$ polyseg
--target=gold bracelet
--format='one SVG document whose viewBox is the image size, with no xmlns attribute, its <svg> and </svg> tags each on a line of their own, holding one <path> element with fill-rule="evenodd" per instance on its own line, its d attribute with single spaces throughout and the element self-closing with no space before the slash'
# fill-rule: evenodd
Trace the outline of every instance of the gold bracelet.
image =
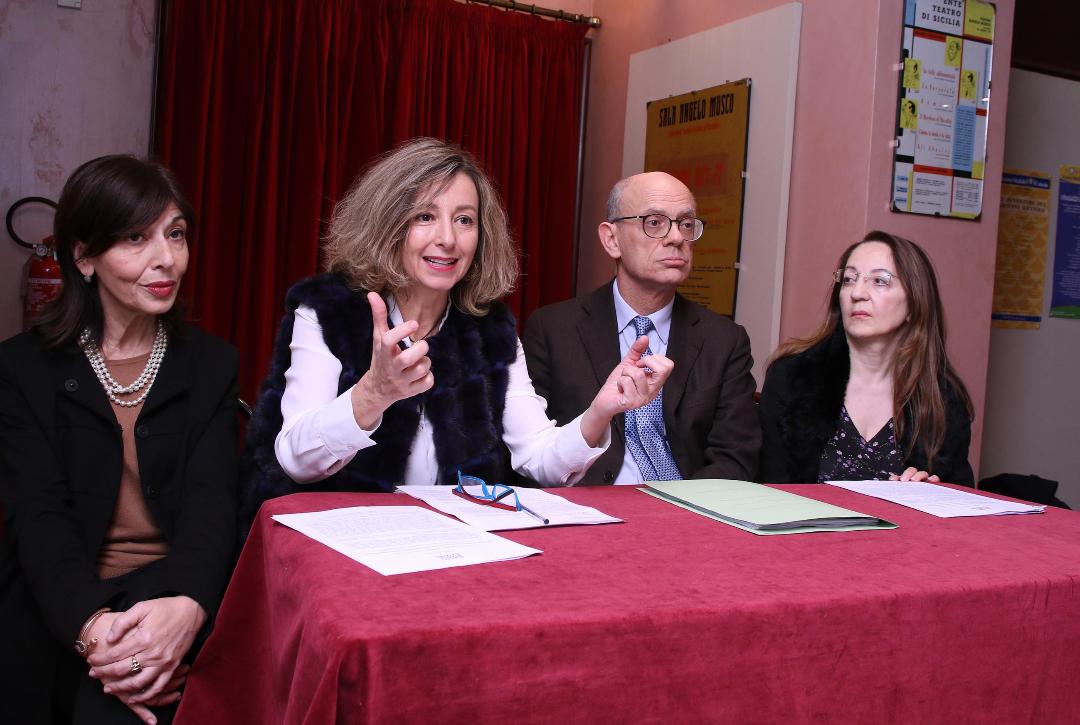
<svg viewBox="0 0 1080 725">
<path fill-rule="evenodd" d="M 102 608 L 93 613 L 84 624 L 79 633 L 75 641 L 74 646 L 76 653 L 85 658 L 91 651 L 93 647 L 97 642 L 97 638 L 90 639 L 89 641 L 84 641 L 85 636 L 97 618 L 103 614 L 112 611 L 108 608 Z"/>
</svg>

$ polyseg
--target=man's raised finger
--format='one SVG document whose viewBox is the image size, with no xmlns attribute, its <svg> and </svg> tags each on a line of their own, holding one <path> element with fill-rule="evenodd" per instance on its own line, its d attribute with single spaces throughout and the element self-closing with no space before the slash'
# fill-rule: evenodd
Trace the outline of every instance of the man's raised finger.
<svg viewBox="0 0 1080 725">
<path fill-rule="evenodd" d="M 630 347 L 624 360 L 628 362 L 636 362 L 642 358 L 649 347 L 649 339 L 646 335 L 642 335 L 635 340 Z"/>
<path fill-rule="evenodd" d="M 654 375 L 659 376 L 660 379 L 666 379 L 671 373 L 674 367 L 674 363 L 671 359 L 661 355 L 650 355 L 643 358 L 639 363 L 639 367 L 647 368 L 652 371 Z"/>
<path fill-rule="evenodd" d="M 646 375 L 646 371 L 642 368 L 625 364 L 623 367 L 622 376 L 629 379 L 637 392 L 643 394 L 647 391 L 648 385 Z"/>
</svg>

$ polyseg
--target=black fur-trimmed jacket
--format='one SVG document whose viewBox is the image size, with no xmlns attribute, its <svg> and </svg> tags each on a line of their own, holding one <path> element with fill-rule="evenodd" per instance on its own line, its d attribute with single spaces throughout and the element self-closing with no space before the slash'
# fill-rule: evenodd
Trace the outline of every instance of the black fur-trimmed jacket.
<svg viewBox="0 0 1080 725">
<path fill-rule="evenodd" d="M 279 329 L 269 373 L 262 386 L 252 420 L 247 429 L 246 481 L 241 514 L 243 528 L 249 525 L 263 500 L 300 491 L 390 491 L 401 481 L 423 409 L 432 424 L 440 484 L 456 483 L 457 470 L 492 481 L 503 481 L 508 470 L 508 452 L 502 440 L 502 421 L 509 376 L 508 367 L 515 360 L 517 340 L 514 317 L 505 306 L 496 302 L 485 317 L 472 317 L 453 307 L 439 332 L 427 339 L 436 386 L 423 394 L 394 403 L 384 414 L 381 424 L 372 437 L 377 444 L 358 452 L 351 462 L 326 480 L 299 485 L 286 474 L 275 457 L 274 441 L 283 424 L 280 404 L 291 359 L 290 345 L 296 308 L 302 304 L 316 310 L 326 346 L 343 363 L 338 383 L 338 395 L 355 384 L 370 366 L 373 324 L 365 291 L 351 291 L 340 277 L 328 274 L 305 279 L 292 287 L 286 297 L 287 312 Z"/>
<path fill-rule="evenodd" d="M 823 448 L 835 432 L 844 400 L 850 369 L 848 349 L 842 328 L 838 327 L 837 334 L 807 351 L 775 360 L 767 371 L 759 407 L 763 436 L 758 480 L 768 483 L 816 483 Z M 943 444 L 931 465 L 921 445 L 915 445 L 904 464 L 938 475 L 943 482 L 974 486 L 973 473 L 968 461 L 971 421 L 965 406 L 956 390 L 942 382 L 946 406 L 946 429 Z M 907 450 L 909 441 L 905 432 L 905 440 L 900 441 L 903 450 Z"/>
</svg>

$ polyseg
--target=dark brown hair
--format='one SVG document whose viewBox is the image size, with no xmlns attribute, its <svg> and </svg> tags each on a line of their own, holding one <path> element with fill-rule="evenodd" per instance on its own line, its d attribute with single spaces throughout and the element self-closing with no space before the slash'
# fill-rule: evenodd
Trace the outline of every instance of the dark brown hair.
<svg viewBox="0 0 1080 725">
<path fill-rule="evenodd" d="M 380 292 L 406 287 L 410 281 L 401 266 L 401 248 L 407 235 L 410 221 L 418 208 L 429 202 L 459 173 L 467 175 L 474 183 L 478 195 L 479 239 L 473 262 L 463 278 L 452 290 L 452 298 L 458 308 L 471 315 L 483 316 L 491 303 L 512 291 L 518 272 L 518 263 L 506 215 L 496 191 L 474 157 L 456 145 L 435 138 L 416 138 L 379 157 L 356 181 L 336 207 L 327 234 L 324 261 L 326 270 L 343 275 L 352 288 Z"/>
<path fill-rule="evenodd" d="M 898 332 L 899 338 L 893 368 L 893 419 L 897 442 L 903 439 L 906 425 L 911 425 L 910 440 L 906 453 L 910 454 L 916 444 L 921 444 L 926 454 L 929 471 L 945 437 L 945 403 L 941 381 L 954 388 L 969 417 L 973 416 L 973 407 L 965 386 L 948 361 L 944 315 L 935 273 L 930 259 L 918 245 L 906 239 L 881 231 L 871 231 L 863 239 L 847 248 L 840 258 L 836 269 L 844 269 L 853 251 L 863 243 L 881 242 L 890 248 L 895 266 L 895 281 L 901 284 L 907 296 L 908 319 Z M 772 359 L 800 353 L 831 338 L 842 325 L 840 305 L 841 282 L 835 282 L 832 288 L 827 318 L 819 330 L 809 338 L 793 340 L 779 347 Z"/>
<path fill-rule="evenodd" d="M 37 326 L 46 347 L 58 347 L 76 343 L 84 329 L 88 329 L 93 340 L 102 340 L 103 315 L 96 277 L 86 283 L 76 265 L 73 248 L 81 241 L 85 246 L 84 257 L 93 258 L 105 252 L 124 236 L 144 229 L 158 218 L 171 204 L 175 204 L 187 222 L 189 239 L 193 232 L 194 214 L 173 173 L 161 164 L 127 155 L 108 155 L 88 161 L 75 170 L 68 179 L 61 193 L 54 221 L 56 251 L 63 283 L 60 295 L 44 312 Z M 161 316 L 171 333 L 179 332 L 184 313 L 177 304 Z"/>
</svg>

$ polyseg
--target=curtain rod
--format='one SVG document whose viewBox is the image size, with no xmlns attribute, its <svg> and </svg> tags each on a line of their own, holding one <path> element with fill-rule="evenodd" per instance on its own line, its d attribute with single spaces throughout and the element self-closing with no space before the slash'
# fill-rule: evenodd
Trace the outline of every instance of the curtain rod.
<svg viewBox="0 0 1080 725">
<path fill-rule="evenodd" d="M 566 12 L 562 10 L 556 10 L 510 0 L 465 0 L 471 4 L 481 4 L 514 11 L 524 12 L 576 23 L 585 24 L 593 28 L 598 28 L 602 25 L 599 17 Z"/>
</svg>

